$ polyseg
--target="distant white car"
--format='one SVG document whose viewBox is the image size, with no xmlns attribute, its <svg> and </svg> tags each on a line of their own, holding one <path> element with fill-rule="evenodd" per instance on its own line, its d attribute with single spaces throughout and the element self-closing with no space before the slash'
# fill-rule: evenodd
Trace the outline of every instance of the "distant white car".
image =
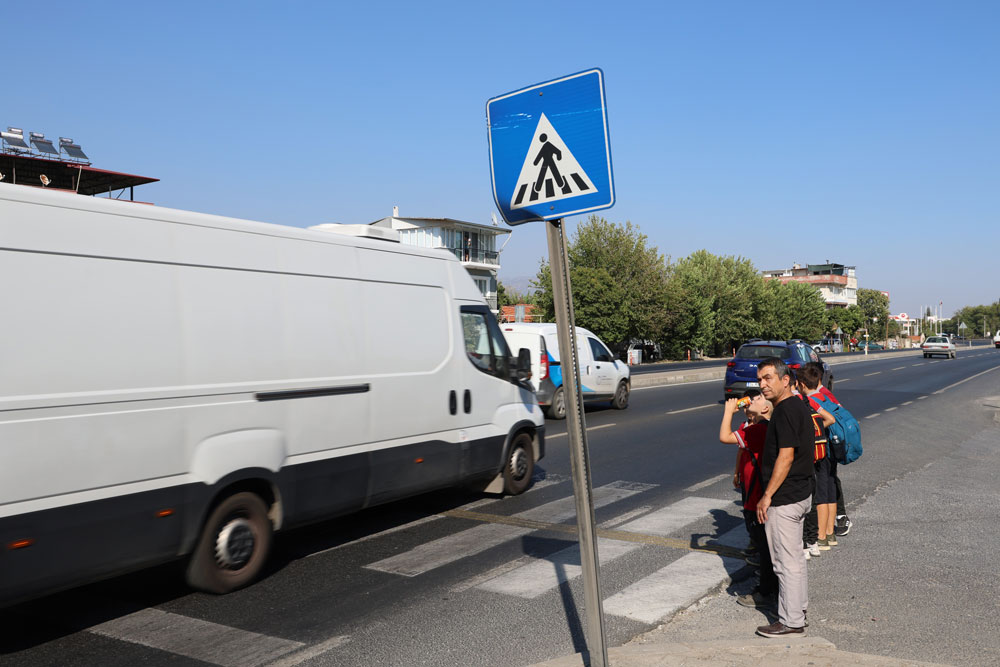
<svg viewBox="0 0 1000 667">
<path fill-rule="evenodd" d="M 933 336 L 927 338 L 921 346 L 924 358 L 927 358 L 936 355 L 942 355 L 954 359 L 956 355 L 956 347 L 953 341 L 949 338 L 945 336 Z"/>
<path fill-rule="evenodd" d="M 998 331 L 998 332 L 993 338 L 993 342 L 996 348 L 1000 348 L 1000 331 Z"/>
</svg>

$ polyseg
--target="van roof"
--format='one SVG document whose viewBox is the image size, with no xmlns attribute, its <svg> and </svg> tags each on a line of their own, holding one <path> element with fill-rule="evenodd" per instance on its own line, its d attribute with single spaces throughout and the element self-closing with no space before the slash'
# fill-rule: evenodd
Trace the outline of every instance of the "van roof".
<svg viewBox="0 0 1000 667">
<path fill-rule="evenodd" d="M 556 323 L 506 323 L 501 325 L 501 331 L 515 333 L 536 333 L 540 335 L 555 335 L 557 331 L 557 327 Z M 597 335 L 583 327 L 577 326 L 576 331 L 583 334 L 597 337 Z"/>
</svg>

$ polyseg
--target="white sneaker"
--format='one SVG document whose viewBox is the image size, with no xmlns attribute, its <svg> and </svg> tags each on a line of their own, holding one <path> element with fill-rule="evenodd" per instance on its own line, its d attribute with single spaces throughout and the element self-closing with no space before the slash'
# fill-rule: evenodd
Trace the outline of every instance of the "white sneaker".
<svg viewBox="0 0 1000 667">
<path fill-rule="evenodd" d="M 804 552 L 805 560 L 809 561 L 811 557 L 810 552 L 808 548 L 804 548 Z"/>
<path fill-rule="evenodd" d="M 807 546 L 807 552 L 813 557 L 821 557 L 821 552 L 818 543 L 812 543 Z"/>
</svg>

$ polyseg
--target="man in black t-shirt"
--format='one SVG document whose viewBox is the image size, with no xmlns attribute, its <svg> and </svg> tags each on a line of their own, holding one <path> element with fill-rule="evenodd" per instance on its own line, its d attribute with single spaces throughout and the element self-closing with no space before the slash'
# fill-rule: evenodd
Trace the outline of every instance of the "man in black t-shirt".
<svg viewBox="0 0 1000 667">
<path fill-rule="evenodd" d="M 758 519 L 764 526 L 775 572 L 779 580 L 778 621 L 770 625 L 758 627 L 757 634 L 767 637 L 783 637 L 803 634 L 808 598 L 806 562 L 802 544 L 803 520 L 810 507 L 815 481 L 813 460 L 815 427 L 809 406 L 801 400 L 793 400 L 791 372 L 783 361 L 771 356 L 758 364 L 758 377 L 763 395 L 773 403 L 772 416 L 768 426 L 762 458 L 761 474 L 765 490 L 757 506 Z"/>
</svg>

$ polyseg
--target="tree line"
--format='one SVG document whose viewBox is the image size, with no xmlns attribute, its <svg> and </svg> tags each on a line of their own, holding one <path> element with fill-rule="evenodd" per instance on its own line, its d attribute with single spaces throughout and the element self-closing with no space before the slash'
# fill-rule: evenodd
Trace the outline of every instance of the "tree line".
<svg viewBox="0 0 1000 667">
<path fill-rule="evenodd" d="M 707 356 L 724 356 L 750 338 L 781 340 L 799 338 L 813 342 L 840 329 L 848 337 L 868 327 L 872 338 L 884 336 L 886 322 L 890 323 L 890 336 L 896 332 L 895 322 L 889 320 L 888 298 L 878 290 L 858 289 L 858 305 L 828 310 L 819 289 L 793 280 L 783 285 L 779 280 L 765 279 L 748 258 L 716 255 L 702 249 L 675 262 L 662 254 L 632 222 L 618 224 L 592 214 L 567 242 L 576 325 L 589 329 L 621 354 L 631 343 L 649 341 L 658 344 L 665 358 L 683 358 L 689 351 Z M 533 303 L 540 311 L 542 321 L 554 321 L 552 282 L 548 263 L 543 259 L 532 285 L 534 294 L 523 295 L 498 286 L 499 304 Z"/>
</svg>

